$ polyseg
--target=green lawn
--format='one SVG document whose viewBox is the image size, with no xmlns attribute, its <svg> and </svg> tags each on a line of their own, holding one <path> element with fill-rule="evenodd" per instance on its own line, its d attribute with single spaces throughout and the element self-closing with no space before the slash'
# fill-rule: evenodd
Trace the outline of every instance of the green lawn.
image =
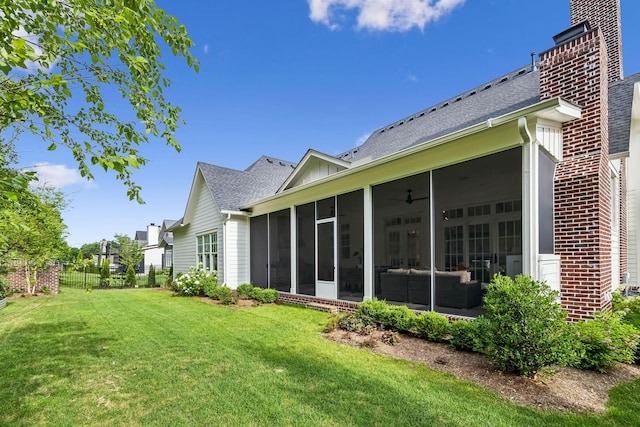
<svg viewBox="0 0 640 427">
<path fill-rule="evenodd" d="M 640 425 L 640 381 L 614 388 L 607 415 L 587 416 L 547 414 L 508 403 L 490 391 L 419 365 L 324 341 L 319 333 L 327 314 L 288 306 L 265 306 L 248 309 L 222 307 L 152 289 L 85 291 L 64 288 L 58 297 L 13 300 L 0 314 L 0 425 L 20 426 L 51 425 L 147 426 L 151 425 L 238 426 L 411 426 L 623 426 Z"/>
</svg>

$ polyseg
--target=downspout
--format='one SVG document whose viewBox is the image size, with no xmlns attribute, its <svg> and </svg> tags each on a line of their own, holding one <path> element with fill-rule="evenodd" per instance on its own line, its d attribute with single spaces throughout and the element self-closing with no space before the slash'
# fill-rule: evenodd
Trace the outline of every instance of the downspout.
<svg viewBox="0 0 640 427">
<path fill-rule="evenodd" d="M 538 225 L 539 217 L 538 188 L 538 147 L 536 141 L 530 132 L 526 117 L 520 117 L 518 120 L 518 129 L 523 141 L 522 164 L 522 234 L 523 238 L 522 243 L 522 273 L 538 279 L 537 262 L 539 247 Z"/>
<path fill-rule="evenodd" d="M 228 269 L 227 244 L 227 223 L 231 218 L 231 214 L 227 213 L 225 218 L 223 220 L 223 269 L 224 281 L 221 286 L 227 286 Z"/>
</svg>

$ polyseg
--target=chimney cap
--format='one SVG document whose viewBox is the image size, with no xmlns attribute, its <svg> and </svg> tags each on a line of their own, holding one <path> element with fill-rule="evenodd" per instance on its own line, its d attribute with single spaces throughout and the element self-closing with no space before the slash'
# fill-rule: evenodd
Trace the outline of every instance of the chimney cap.
<svg viewBox="0 0 640 427">
<path fill-rule="evenodd" d="M 583 21 L 556 35 L 553 38 L 556 45 L 557 46 L 567 43 L 591 30 L 591 26 L 588 21 Z"/>
</svg>

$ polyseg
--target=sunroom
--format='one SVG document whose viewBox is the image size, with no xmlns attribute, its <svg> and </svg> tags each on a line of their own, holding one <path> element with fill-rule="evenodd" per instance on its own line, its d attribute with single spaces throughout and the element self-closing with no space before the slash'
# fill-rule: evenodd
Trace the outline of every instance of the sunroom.
<svg viewBox="0 0 640 427">
<path fill-rule="evenodd" d="M 252 284 L 315 299 L 360 302 L 374 297 L 419 310 L 431 310 L 456 316 L 473 317 L 481 314 L 482 295 L 494 274 L 514 276 L 523 272 L 559 288 L 559 258 L 554 256 L 553 181 L 555 165 L 562 157 L 562 123 L 580 117 L 580 110 L 557 97 L 380 158 L 351 163 L 310 150 L 277 194 L 242 208 L 250 213 L 250 272 Z"/>
</svg>

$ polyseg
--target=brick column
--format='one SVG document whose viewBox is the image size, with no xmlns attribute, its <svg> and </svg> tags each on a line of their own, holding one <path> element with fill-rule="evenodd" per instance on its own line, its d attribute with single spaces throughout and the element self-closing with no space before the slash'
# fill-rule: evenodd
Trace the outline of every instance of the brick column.
<svg viewBox="0 0 640 427">
<path fill-rule="evenodd" d="M 610 211 L 611 193 L 608 149 L 608 100 L 607 54 L 601 31 L 597 27 L 564 44 L 555 47 L 540 55 L 540 74 L 541 100 L 558 97 L 581 106 L 583 118 L 563 125 L 563 160 L 557 167 L 554 186 L 555 192 L 555 253 L 561 256 L 561 302 L 572 320 L 590 318 L 593 311 L 609 308 L 610 304 L 605 297 L 611 286 L 611 220 Z"/>
</svg>

